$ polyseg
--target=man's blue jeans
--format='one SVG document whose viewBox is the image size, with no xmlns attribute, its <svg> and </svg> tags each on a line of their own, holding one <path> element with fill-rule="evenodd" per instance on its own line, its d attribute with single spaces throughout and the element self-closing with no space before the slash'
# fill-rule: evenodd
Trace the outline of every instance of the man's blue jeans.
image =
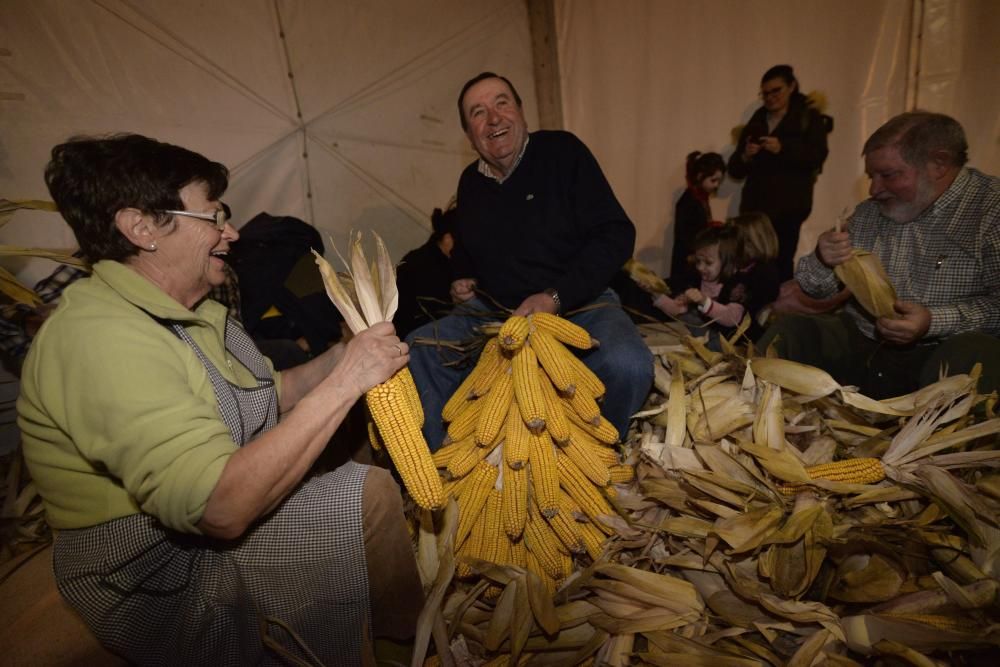
<svg viewBox="0 0 1000 667">
<path fill-rule="evenodd" d="M 618 430 L 621 437 L 626 437 L 630 416 L 640 409 L 648 395 L 653 380 L 653 357 L 632 321 L 621 308 L 617 295 L 609 288 L 592 303 L 590 309 L 569 314 L 566 318 L 584 328 L 601 343 L 598 348 L 586 351 L 574 350 L 581 359 L 605 384 L 607 392 L 602 403 L 602 413 Z M 440 448 L 445 435 L 445 427 L 440 417 L 443 406 L 471 371 L 475 364 L 445 365 L 462 359 L 462 352 L 443 347 L 413 343 L 416 338 L 437 339 L 443 341 L 466 341 L 477 334 L 475 328 L 487 322 L 497 321 L 496 314 L 476 298 L 459 306 L 452 314 L 418 328 L 407 337 L 407 343 L 411 345 L 409 367 L 420 395 L 425 417 L 423 432 L 432 452 Z"/>
</svg>

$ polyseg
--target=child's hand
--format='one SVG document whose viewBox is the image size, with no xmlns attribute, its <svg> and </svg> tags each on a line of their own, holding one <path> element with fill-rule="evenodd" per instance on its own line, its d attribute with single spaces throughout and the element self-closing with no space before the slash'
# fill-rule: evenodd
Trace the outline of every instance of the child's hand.
<svg viewBox="0 0 1000 667">
<path fill-rule="evenodd" d="M 707 299 L 702 292 L 696 288 L 689 288 L 684 292 L 683 297 L 689 304 L 700 305 Z"/>
<path fill-rule="evenodd" d="M 653 300 L 653 305 L 666 314 L 673 316 L 677 316 L 686 313 L 688 309 L 687 303 L 682 295 L 675 298 L 666 295 L 660 295 Z"/>
</svg>

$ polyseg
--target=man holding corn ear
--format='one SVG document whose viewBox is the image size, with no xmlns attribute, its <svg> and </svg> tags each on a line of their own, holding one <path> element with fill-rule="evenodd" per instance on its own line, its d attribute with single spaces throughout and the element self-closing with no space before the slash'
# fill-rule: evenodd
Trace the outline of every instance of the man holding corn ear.
<svg viewBox="0 0 1000 667">
<path fill-rule="evenodd" d="M 635 231 L 591 152 L 575 135 L 560 131 L 537 131 L 529 134 L 518 93 L 508 79 L 487 71 L 465 83 L 458 100 L 461 125 L 480 157 L 463 171 L 458 188 L 458 217 L 455 236 L 453 298 L 459 305 L 454 313 L 413 332 L 409 339 L 465 340 L 475 335 L 475 327 L 483 323 L 540 312 L 562 315 L 584 328 L 601 346 L 580 353 L 581 358 L 607 386 L 601 413 L 625 436 L 630 415 L 643 404 L 652 382 L 652 357 L 608 282 L 633 252 Z M 448 365 L 450 353 L 436 346 L 413 346 L 410 367 L 421 396 L 426 418 L 423 432 L 432 450 L 440 447 L 444 434 L 440 415 L 444 404 L 472 368 Z"/>
<path fill-rule="evenodd" d="M 774 340 L 780 356 L 825 368 L 841 383 L 858 385 L 864 393 L 880 398 L 907 393 L 936 380 L 942 367 L 950 374 L 968 372 L 977 361 L 984 365 L 979 390 L 986 393 L 1000 384 L 1000 179 L 966 166 L 968 145 L 960 123 L 943 114 L 915 111 L 892 117 L 866 141 L 863 151 L 871 198 L 857 206 L 846 230 L 829 230 L 820 236 L 815 253 L 800 259 L 795 277 L 807 295 L 824 298 L 841 289 L 840 279 L 850 283 L 845 267 L 870 252 L 865 261 L 879 259 L 889 284 L 866 279 L 878 273 L 877 261 L 857 285 L 848 284 L 855 296 L 837 316 L 791 316 L 778 321 L 759 342 L 762 347 Z M 881 309 L 872 306 L 881 301 L 886 305 Z"/>
</svg>

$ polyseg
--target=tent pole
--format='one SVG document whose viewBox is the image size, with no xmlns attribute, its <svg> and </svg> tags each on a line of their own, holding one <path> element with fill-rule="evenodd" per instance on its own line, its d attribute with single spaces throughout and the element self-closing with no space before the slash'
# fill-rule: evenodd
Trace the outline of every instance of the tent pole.
<svg viewBox="0 0 1000 667">
<path fill-rule="evenodd" d="M 554 0 L 526 0 L 531 37 L 535 87 L 538 109 L 539 129 L 563 129 L 563 118 L 557 36 L 555 17 Z"/>
<path fill-rule="evenodd" d="M 911 0 L 909 47 L 907 61 L 907 73 L 905 87 L 904 111 L 910 111 L 916 109 L 919 105 L 923 33 L 925 9 L 924 0 Z"/>
</svg>

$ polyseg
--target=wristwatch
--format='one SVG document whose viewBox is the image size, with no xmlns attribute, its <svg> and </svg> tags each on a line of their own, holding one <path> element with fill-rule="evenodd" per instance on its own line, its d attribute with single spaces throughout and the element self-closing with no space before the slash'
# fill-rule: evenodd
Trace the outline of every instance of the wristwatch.
<svg viewBox="0 0 1000 667">
<path fill-rule="evenodd" d="M 561 300 L 557 290 L 554 288 L 548 288 L 542 291 L 544 293 L 551 297 L 556 307 L 556 313 L 559 314 L 562 308 Z"/>
</svg>

